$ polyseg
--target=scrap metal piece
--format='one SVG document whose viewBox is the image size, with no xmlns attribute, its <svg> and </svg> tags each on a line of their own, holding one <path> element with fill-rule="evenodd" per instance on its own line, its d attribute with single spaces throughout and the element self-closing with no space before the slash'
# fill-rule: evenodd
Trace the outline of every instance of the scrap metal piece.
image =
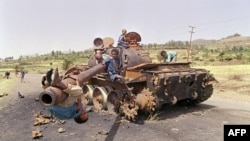
<svg viewBox="0 0 250 141">
<path fill-rule="evenodd" d="M 43 136 L 40 129 L 40 126 L 37 126 L 36 130 L 32 131 L 32 137 L 33 139 L 42 137 Z"/>
<path fill-rule="evenodd" d="M 136 98 L 136 102 L 140 110 L 142 110 L 147 113 L 151 113 L 151 112 L 155 111 L 156 101 L 155 103 L 156 98 L 152 95 L 152 93 L 148 88 L 144 88 L 139 94 L 137 94 Z"/>
<path fill-rule="evenodd" d="M 124 114 L 125 118 L 127 118 L 129 120 L 134 120 L 135 116 L 138 114 L 138 110 L 139 108 L 137 104 L 136 105 L 135 96 L 133 94 L 129 93 L 129 94 L 124 95 L 123 101 L 121 102 L 120 111 L 121 114 Z"/>
</svg>

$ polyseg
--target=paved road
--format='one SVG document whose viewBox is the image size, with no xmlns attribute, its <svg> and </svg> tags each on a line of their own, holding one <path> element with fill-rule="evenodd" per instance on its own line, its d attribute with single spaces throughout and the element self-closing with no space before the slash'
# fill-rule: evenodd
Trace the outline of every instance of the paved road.
<svg viewBox="0 0 250 141">
<path fill-rule="evenodd" d="M 210 99 L 203 103 L 194 107 L 168 106 L 163 107 L 163 110 L 155 116 L 156 120 L 147 120 L 145 116 L 141 115 L 135 122 L 130 122 L 114 123 L 120 118 L 115 116 L 107 114 L 106 112 L 93 112 L 89 113 L 90 117 L 88 122 L 84 124 L 76 124 L 73 120 L 69 120 L 64 124 L 49 123 L 41 126 L 43 137 L 36 140 L 47 141 L 66 141 L 70 140 L 79 141 L 85 140 L 90 141 L 152 141 L 201 141 L 205 140 L 212 141 L 223 141 L 223 124 L 250 124 L 250 104 L 232 100 L 222 99 L 214 94 Z M 35 101 L 42 89 L 40 86 L 41 75 L 35 74 L 26 74 L 26 83 L 17 83 L 17 85 L 7 97 L 1 97 L 0 102 L 0 140 L 3 141 L 14 141 L 13 140 L 26 141 L 32 140 L 31 132 L 37 128 L 33 124 L 34 118 L 33 114 L 39 111 L 46 112 L 39 102 Z M 22 99 L 18 98 L 17 93 L 19 91 L 26 97 Z M 63 128 L 67 131 L 63 133 L 56 132 L 59 128 Z M 4 108 L 1 104 L 8 101 L 9 106 Z M 107 136 L 100 133 L 109 133 Z"/>
</svg>

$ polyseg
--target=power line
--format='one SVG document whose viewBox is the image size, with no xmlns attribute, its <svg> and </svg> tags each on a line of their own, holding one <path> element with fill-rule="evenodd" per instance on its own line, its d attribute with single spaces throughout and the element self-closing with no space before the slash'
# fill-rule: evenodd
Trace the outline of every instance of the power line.
<svg viewBox="0 0 250 141">
<path fill-rule="evenodd" d="M 192 45 L 192 34 L 194 33 L 193 29 L 196 27 L 192 26 L 189 26 L 191 29 L 192 30 L 188 32 L 190 32 L 190 46 L 188 50 L 188 53 L 187 62 L 189 62 L 189 57 L 191 57 Z"/>
</svg>

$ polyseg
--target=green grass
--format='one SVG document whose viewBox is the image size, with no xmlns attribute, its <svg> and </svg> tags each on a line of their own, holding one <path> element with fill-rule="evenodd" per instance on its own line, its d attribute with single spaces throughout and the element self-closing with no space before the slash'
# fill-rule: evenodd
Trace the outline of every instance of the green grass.
<svg viewBox="0 0 250 141">
<path fill-rule="evenodd" d="M 14 76 L 10 76 L 12 77 L 9 79 L 4 78 L 0 78 L 0 87 L 1 85 L 0 89 L 0 93 L 6 92 L 9 93 L 14 86 L 18 80 L 19 79 Z"/>
<path fill-rule="evenodd" d="M 240 81 L 245 80 L 246 82 L 250 82 L 250 65 L 226 65 L 222 66 L 198 66 L 193 68 L 203 68 L 211 71 L 209 72 L 214 75 L 216 79 L 220 81 L 220 80 L 227 81 L 229 82 L 233 80 Z"/>
<path fill-rule="evenodd" d="M 219 74 L 228 75 L 237 74 L 250 75 L 250 65 L 226 65 L 222 66 L 199 66 L 195 68 L 204 68 L 210 70 L 213 74 L 217 74 L 221 75 Z"/>
<path fill-rule="evenodd" d="M 7 107 L 9 105 L 10 101 L 12 98 L 13 93 L 12 92 L 13 86 L 14 88 L 16 84 L 19 79 L 13 76 L 9 79 L 4 78 L 3 79 L 1 75 L 0 82 L 0 94 L 6 93 L 9 95 L 1 97 L 0 98 L 0 110 Z"/>
</svg>

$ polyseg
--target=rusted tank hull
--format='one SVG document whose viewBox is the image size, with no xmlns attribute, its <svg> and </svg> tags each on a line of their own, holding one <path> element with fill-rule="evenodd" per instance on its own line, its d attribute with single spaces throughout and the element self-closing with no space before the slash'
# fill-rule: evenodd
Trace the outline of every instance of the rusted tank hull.
<svg viewBox="0 0 250 141">
<path fill-rule="evenodd" d="M 212 95 L 213 91 L 212 83 L 214 79 L 207 70 L 203 69 L 190 68 L 190 63 L 144 63 L 142 64 L 128 68 L 125 74 L 126 79 L 127 83 L 130 87 L 134 87 L 133 92 L 135 104 L 135 108 L 136 108 L 147 113 L 151 113 L 157 110 L 161 110 L 162 105 L 167 104 L 176 104 L 180 102 L 184 102 L 190 104 L 198 104 L 208 99 Z M 110 107 L 112 108 L 107 111 L 114 111 L 114 106 L 116 110 L 119 105 L 122 109 L 119 111 L 124 111 L 126 115 L 130 118 L 134 118 L 136 113 L 134 108 L 129 108 L 128 104 L 130 101 L 124 101 L 123 97 L 127 95 L 127 93 L 123 92 L 123 96 L 119 96 L 119 99 L 114 100 L 114 95 L 112 100 L 114 104 L 109 103 L 108 109 Z M 102 75 L 98 76 L 89 80 L 89 85 L 104 86 L 110 86 L 119 91 L 126 88 L 121 84 L 116 82 L 112 82 L 109 77 Z M 125 105 L 118 104 L 117 100 L 121 103 L 125 103 Z"/>
<path fill-rule="evenodd" d="M 157 98 L 159 106 L 160 106 L 164 104 L 175 104 L 179 101 L 186 100 L 188 100 L 194 104 L 197 104 L 206 100 L 212 95 L 213 88 L 211 84 L 207 82 L 209 82 L 210 74 L 207 70 L 201 69 L 188 69 L 186 70 L 162 72 L 154 72 L 156 71 L 145 72 L 146 74 L 146 78 L 152 81 L 147 81 L 147 87 L 153 94 Z M 210 89 L 209 92 L 206 92 L 207 89 Z M 156 107 L 159 108 L 161 107 Z"/>
</svg>

